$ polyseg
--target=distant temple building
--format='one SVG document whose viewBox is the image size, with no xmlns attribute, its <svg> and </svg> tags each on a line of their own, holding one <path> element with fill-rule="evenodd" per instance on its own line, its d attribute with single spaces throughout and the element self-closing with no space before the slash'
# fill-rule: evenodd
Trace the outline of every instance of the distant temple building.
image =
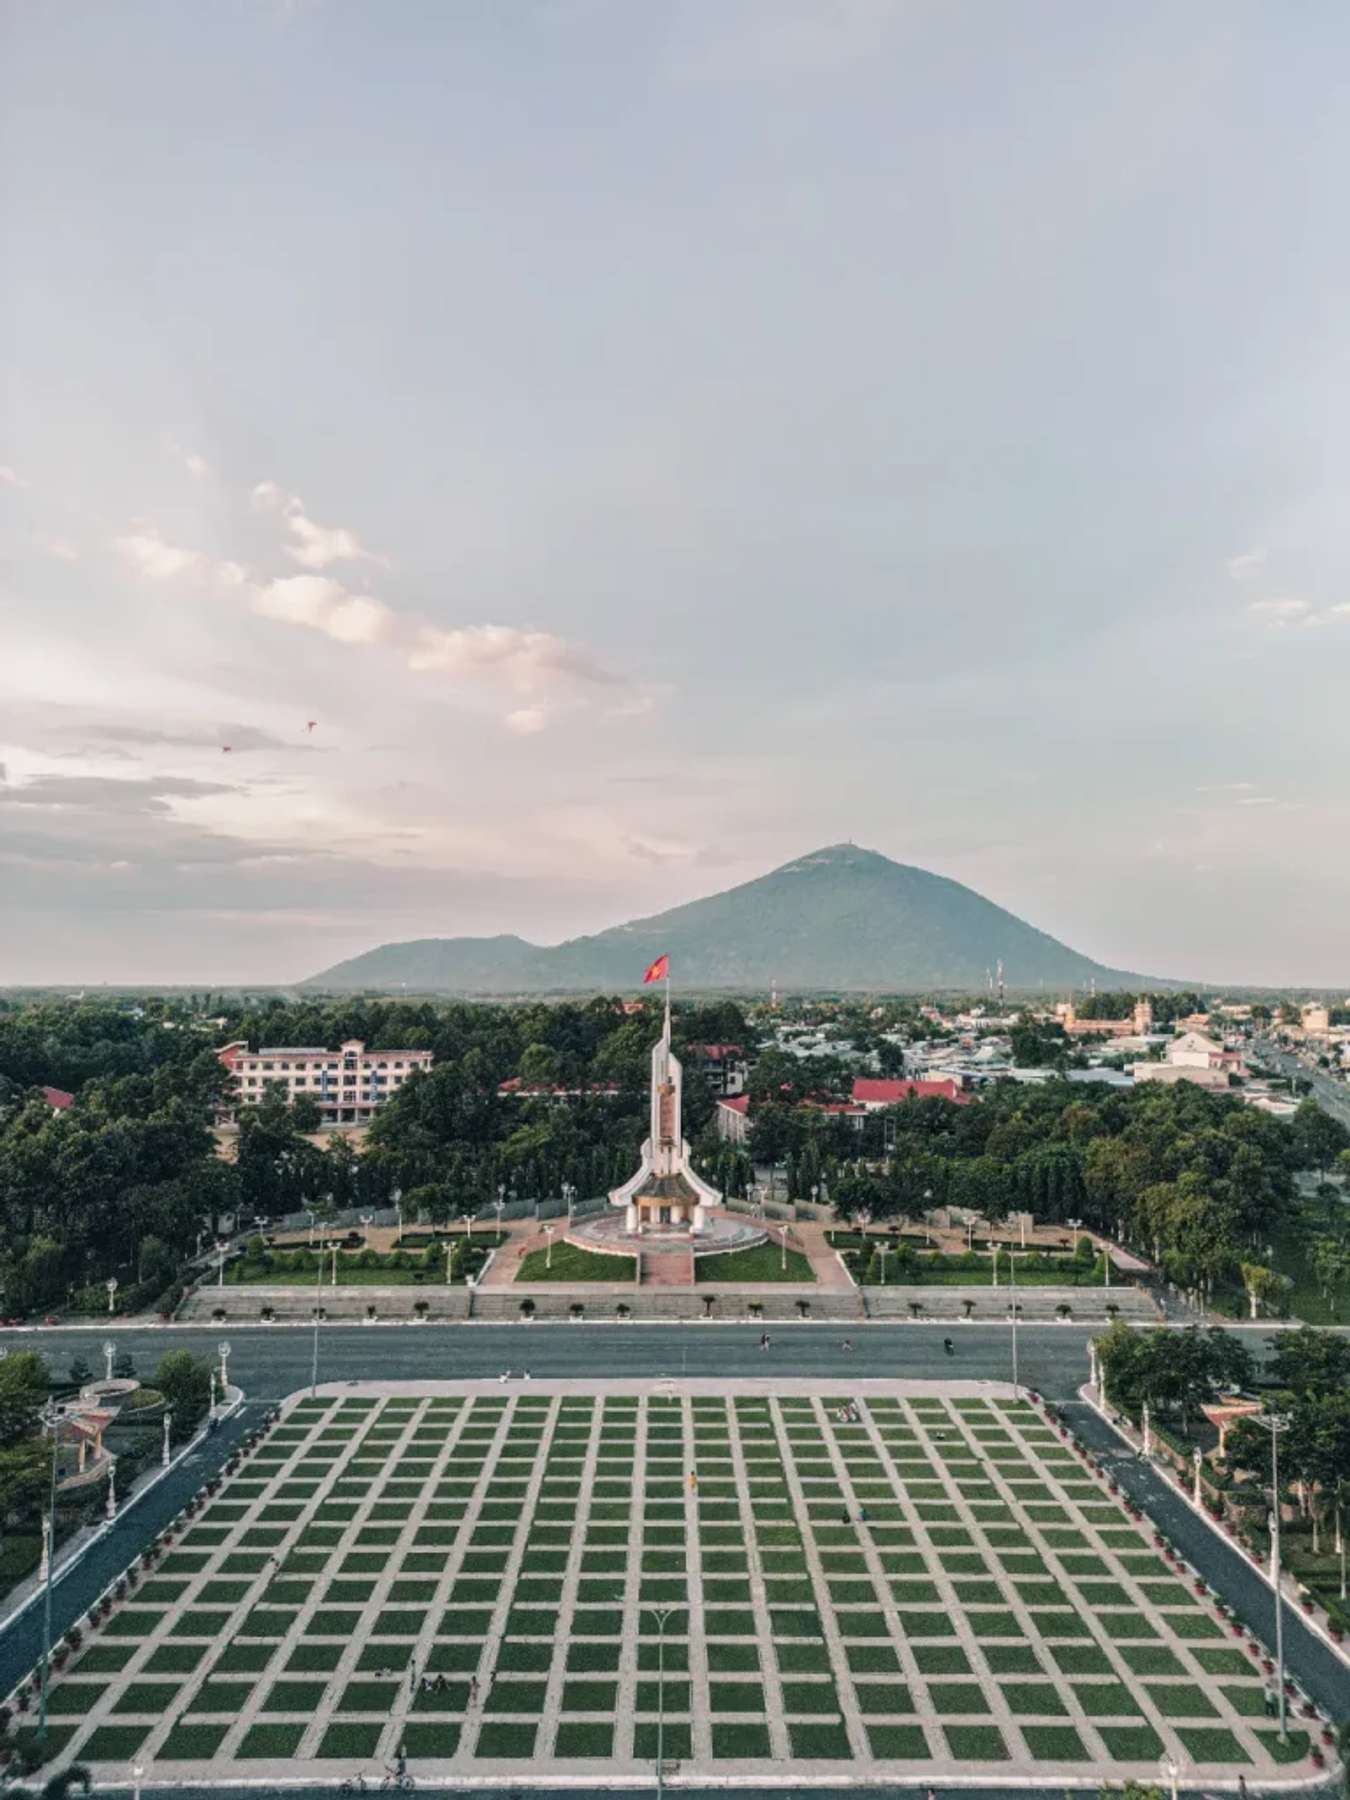
<svg viewBox="0 0 1350 1800">
<path fill-rule="evenodd" d="M 1067 1037 L 1103 1036 L 1120 1037 L 1149 1035 L 1153 1029 L 1153 1014 L 1151 1003 L 1145 998 L 1135 1004 L 1131 1017 L 1118 1019 L 1094 1018 L 1079 1019 L 1074 1005 L 1071 1001 L 1058 1004 L 1055 1009 L 1056 1016 Z"/>
</svg>

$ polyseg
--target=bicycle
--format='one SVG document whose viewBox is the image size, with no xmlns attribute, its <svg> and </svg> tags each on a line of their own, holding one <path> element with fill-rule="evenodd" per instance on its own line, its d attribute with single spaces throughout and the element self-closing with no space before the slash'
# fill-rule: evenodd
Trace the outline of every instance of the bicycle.
<svg viewBox="0 0 1350 1800">
<path fill-rule="evenodd" d="M 354 1794 L 367 1792 L 369 1784 L 363 1774 L 359 1774 L 354 1777 L 346 1779 L 340 1785 L 340 1794 Z"/>
<path fill-rule="evenodd" d="M 415 1778 L 405 1772 L 399 1772 L 389 1769 L 381 1781 L 380 1786 L 381 1791 L 412 1791 L 416 1786 Z"/>
</svg>

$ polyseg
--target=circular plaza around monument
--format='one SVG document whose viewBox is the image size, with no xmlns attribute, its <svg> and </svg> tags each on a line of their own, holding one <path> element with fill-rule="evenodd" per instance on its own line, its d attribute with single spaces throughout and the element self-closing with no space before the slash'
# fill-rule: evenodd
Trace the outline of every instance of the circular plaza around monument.
<svg viewBox="0 0 1350 1800">
<path fill-rule="evenodd" d="M 628 1230 L 625 1213 L 613 1210 L 573 1224 L 565 1234 L 567 1241 L 589 1251 L 632 1257 L 640 1253 L 644 1258 L 664 1252 L 677 1252 L 695 1257 L 751 1248 L 766 1242 L 768 1235 L 765 1228 L 727 1213 L 704 1210 L 702 1230 L 695 1237 L 685 1226 L 656 1223 L 643 1226 L 640 1231 Z"/>
<path fill-rule="evenodd" d="M 439 1784 L 649 1783 L 657 1759 L 672 1784 L 1011 1783 L 1096 1789 L 1104 1779 L 1154 1781 L 1161 1760 L 1209 1789 L 1316 1779 L 1323 1721 L 1303 1716 L 1283 1746 L 1265 1713 L 1259 1644 L 1231 1631 L 1216 1598 L 1168 1560 L 1160 1540 L 1048 1412 L 1004 1383 L 797 1379 L 523 1380 L 332 1385 L 294 1400 L 233 1471 L 144 1555 L 116 1599 L 81 1636 L 51 1687 L 49 1765 L 88 1764 L 99 1785 L 123 1781 L 133 1760 L 150 1786 L 377 1782 L 402 1757 L 415 1781 Z"/>
</svg>

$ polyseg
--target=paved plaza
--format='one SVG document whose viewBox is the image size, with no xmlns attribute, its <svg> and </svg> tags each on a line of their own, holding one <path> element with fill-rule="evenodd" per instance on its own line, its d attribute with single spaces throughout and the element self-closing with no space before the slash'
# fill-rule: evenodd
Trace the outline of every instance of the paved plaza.
<svg viewBox="0 0 1350 1800">
<path fill-rule="evenodd" d="M 1147 1522 L 1135 1522 L 1036 1410 L 999 1384 L 785 1380 L 388 1383 L 303 1398 L 179 1536 L 53 1687 L 52 1713 L 63 1747 L 113 1781 L 139 1761 L 150 1783 L 375 1776 L 403 1750 L 420 1780 L 649 1780 L 660 1737 L 672 1779 L 837 1782 L 884 1779 L 1074 1781 L 1155 1776 L 1164 1753 L 1207 1784 L 1312 1775 L 1301 1731 L 1283 1757 L 1264 1711 L 1260 1666 L 1155 1549 Z"/>
</svg>

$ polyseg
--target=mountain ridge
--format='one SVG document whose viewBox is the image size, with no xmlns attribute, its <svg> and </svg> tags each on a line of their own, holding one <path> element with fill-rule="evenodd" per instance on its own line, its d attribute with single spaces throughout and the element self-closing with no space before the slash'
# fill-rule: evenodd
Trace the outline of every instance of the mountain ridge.
<svg viewBox="0 0 1350 1800">
<path fill-rule="evenodd" d="M 1181 983 L 1112 969 L 1063 944 L 961 883 L 849 843 L 807 853 L 729 890 L 548 947 L 514 936 L 426 938 L 378 946 L 304 980 L 301 987 L 343 992 L 404 987 L 415 991 L 490 995 L 627 989 L 639 986 L 644 968 L 659 954 L 669 953 L 676 982 L 683 990 L 763 990 L 774 984 L 800 990 L 896 992 L 982 988 L 1001 959 L 1010 990 L 1074 986 L 1169 987 Z"/>
</svg>

